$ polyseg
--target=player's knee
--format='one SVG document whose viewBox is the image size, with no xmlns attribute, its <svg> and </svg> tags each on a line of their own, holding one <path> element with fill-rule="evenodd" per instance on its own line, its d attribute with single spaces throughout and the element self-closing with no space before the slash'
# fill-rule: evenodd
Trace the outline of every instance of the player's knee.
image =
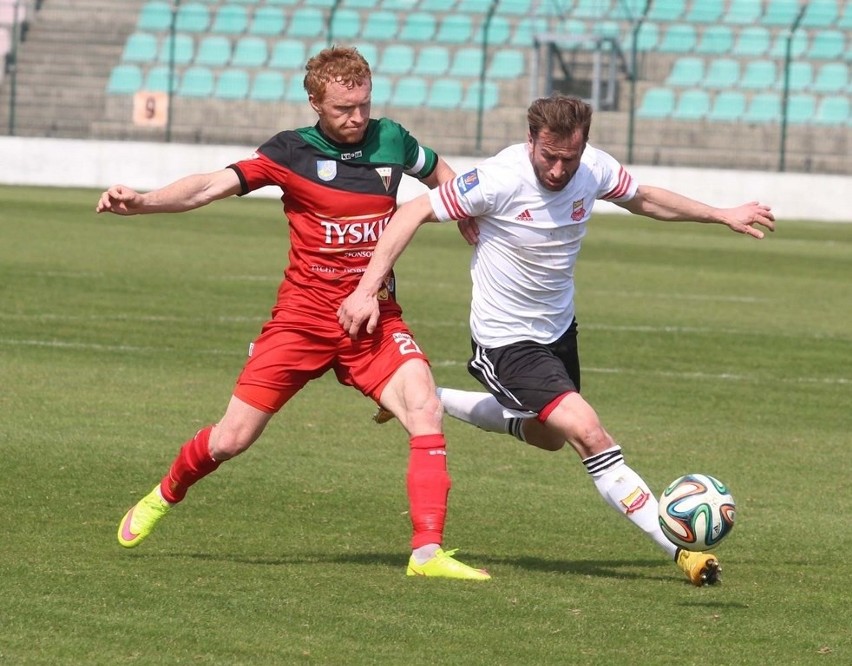
<svg viewBox="0 0 852 666">
<path fill-rule="evenodd" d="M 210 452 L 213 459 L 220 462 L 233 458 L 248 449 L 258 437 L 249 432 L 230 429 L 223 429 L 218 427 L 213 430 L 210 439 Z"/>
</svg>

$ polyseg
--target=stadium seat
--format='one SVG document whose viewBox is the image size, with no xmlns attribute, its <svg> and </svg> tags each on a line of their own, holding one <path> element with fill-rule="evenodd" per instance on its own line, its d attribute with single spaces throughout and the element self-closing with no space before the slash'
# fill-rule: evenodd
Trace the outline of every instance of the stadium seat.
<svg viewBox="0 0 852 666">
<path fill-rule="evenodd" d="M 664 53 L 685 54 L 690 54 L 694 52 L 697 41 L 697 32 L 693 25 L 686 23 L 676 23 L 667 27 L 664 32 L 657 49 Z"/>
<path fill-rule="evenodd" d="M 761 59 L 757 60 L 752 60 L 747 62 L 740 79 L 740 87 L 747 90 L 767 90 L 775 86 L 777 78 L 777 70 L 775 62 L 767 59 Z"/>
<path fill-rule="evenodd" d="M 828 29 L 819 31 L 815 34 L 807 52 L 807 57 L 818 60 L 835 60 L 842 59 L 846 46 L 846 34 L 839 30 Z"/>
<path fill-rule="evenodd" d="M 109 94 L 118 95 L 133 94 L 141 89 L 143 81 L 142 71 L 139 66 L 132 64 L 122 64 L 112 68 L 107 84 L 106 91 Z"/>
<path fill-rule="evenodd" d="M 494 46 L 500 46 L 505 44 L 509 41 L 512 31 L 509 21 L 504 17 L 494 15 L 488 25 L 487 44 Z M 483 44 L 483 32 L 486 26 L 484 19 L 478 25 L 473 37 L 473 42 L 479 44 Z"/>
<path fill-rule="evenodd" d="M 455 12 L 466 13 L 482 16 L 486 14 L 491 4 L 492 0 L 459 0 L 454 9 Z"/>
<path fill-rule="evenodd" d="M 483 111 L 487 111 L 495 108 L 499 102 L 499 90 L 496 84 L 491 81 L 485 81 L 483 86 L 478 80 L 468 85 L 460 107 L 466 110 L 478 110 L 481 106 Z"/>
<path fill-rule="evenodd" d="M 696 47 L 696 53 L 707 55 L 723 55 L 727 54 L 732 50 L 733 44 L 733 32 L 730 27 L 726 25 L 717 24 L 706 26 L 703 30 L 699 41 Z"/>
<path fill-rule="evenodd" d="M 137 30 L 142 31 L 161 32 L 169 29 L 172 21 L 172 12 L 170 3 L 159 0 L 153 0 L 144 4 L 138 17 L 136 26 Z"/>
<path fill-rule="evenodd" d="M 376 45 L 369 42 L 362 41 L 352 42 L 352 44 L 373 68 L 378 63 L 378 48 Z"/>
<path fill-rule="evenodd" d="M 771 35 L 769 31 L 766 27 L 759 25 L 753 25 L 744 28 L 739 31 L 732 49 L 732 55 L 744 58 L 752 58 L 764 56 L 768 52 L 771 42 Z"/>
<path fill-rule="evenodd" d="M 381 75 L 374 75 L 372 78 L 372 92 L 371 96 L 373 105 L 385 105 L 389 102 L 392 90 L 391 78 Z"/>
<path fill-rule="evenodd" d="M 285 88 L 284 97 L 287 102 L 307 104 L 307 94 L 304 88 L 304 77 L 299 75 L 292 75 Z M 374 75 L 374 83 L 376 77 Z"/>
<path fill-rule="evenodd" d="M 323 34 L 325 27 L 322 11 L 315 7 L 298 7 L 293 12 L 286 33 L 289 37 L 310 38 L 316 38 Z"/>
<path fill-rule="evenodd" d="M 617 20 L 631 22 L 638 20 L 645 12 L 649 0 L 615 0 L 611 8 L 609 16 Z"/>
<path fill-rule="evenodd" d="M 500 0 L 497 7 L 497 13 L 515 16 L 527 16 L 531 14 L 532 0 Z"/>
<path fill-rule="evenodd" d="M 831 62 L 821 65 L 817 73 L 812 87 L 814 91 L 827 94 L 840 93 L 847 89 L 849 74 L 849 64 L 840 62 Z"/>
<path fill-rule="evenodd" d="M 651 21 L 671 22 L 681 20 L 686 10 L 687 0 L 655 0 L 651 3 L 651 7 L 645 19 Z"/>
<path fill-rule="evenodd" d="M 179 65 L 185 65 L 193 61 L 194 55 L 194 40 L 190 35 L 181 33 L 176 33 L 173 41 L 171 35 L 167 35 L 162 41 L 160 45 L 158 59 L 159 63 L 166 63 L 173 62 Z M 175 47 L 172 50 L 172 41 Z"/>
<path fill-rule="evenodd" d="M 214 92 L 214 96 L 221 99 L 245 99 L 248 95 L 250 84 L 248 73 L 242 69 L 229 68 L 222 71 L 217 80 Z"/>
<path fill-rule="evenodd" d="M 674 109 L 675 97 L 672 89 L 663 87 L 654 87 L 648 89 L 643 95 L 639 106 L 636 111 L 637 117 L 652 120 L 669 118 Z"/>
<path fill-rule="evenodd" d="M 419 50 L 412 72 L 414 75 L 432 77 L 439 77 L 445 75 L 449 69 L 450 61 L 450 55 L 449 51 L 446 47 L 438 45 L 425 46 Z"/>
<path fill-rule="evenodd" d="M 231 55 L 231 42 L 227 37 L 220 35 L 209 35 L 201 39 L 198 47 L 195 59 L 195 63 L 212 67 L 223 67 L 230 61 Z"/>
<path fill-rule="evenodd" d="M 852 120 L 852 116 L 850 116 L 850 99 L 848 95 L 827 95 L 822 98 L 819 103 L 814 118 L 814 123 L 819 125 L 840 126 L 847 124 Z"/>
<path fill-rule="evenodd" d="M 433 14 L 422 12 L 415 12 L 407 15 L 400 31 L 399 40 L 403 42 L 428 42 L 432 41 L 435 35 L 437 22 Z"/>
<path fill-rule="evenodd" d="M 809 0 L 806 4 L 806 9 L 801 22 L 801 27 L 812 28 L 824 28 L 832 25 L 837 21 L 838 15 L 837 0 Z"/>
<path fill-rule="evenodd" d="M 788 27 L 792 25 L 799 10 L 799 0 L 769 0 L 764 14 L 760 20 L 761 25 L 775 27 Z"/>
<path fill-rule="evenodd" d="M 495 52 L 487 69 L 486 74 L 487 78 L 492 79 L 517 79 L 525 74 L 526 66 L 525 52 L 519 49 L 501 49 Z"/>
<path fill-rule="evenodd" d="M 374 11 L 380 3 L 379 0 L 343 0 L 340 5 L 352 9 L 360 9 Z"/>
<path fill-rule="evenodd" d="M 250 34 L 274 37 L 281 35 L 284 31 L 286 23 L 283 10 L 279 8 L 266 5 L 260 5 L 255 11 L 249 29 Z"/>
<path fill-rule="evenodd" d="M 762 92 L 753 96 L 749 102 L 742 118 L 744 122 L 764 124 L 765 123 L 776 123 L 780 121 L 781 115 L 781 103 L 778 93 Z"/>
<path fill-rule="evenodd" d="M 169 89 L 169 84 L 170 74 L 169 67 L 162 65 L 158 65 L 149 69 L 145 78 L 143 89 L 149 91 L 167 92 Z M 173 92 L 177 91 L 180 81 L 180 73 L 173 70 L 171 78 L 171 89 Z"/>
<path fill-rule="evenodd" d="M 402 14 L 406 14 L 411 12 L 417 4 L 417 0 L 382 0 L 381 6 L 383 10 L 398 12 Z"/>
<path fill-rule="evenodd" d="M 787 83 L 790 91 L 803 91 L 809 89 L 813 83 L 813 68 L 810 62 L 804 61 L 793 61 L 790 65 Z M 783 89 L 785 82 L 785 78 L 783 70 L 778 78 L 776 85 L 778 89 Z"/>
<path fill-rule="evenodd" d="M 455 44 L 464 44 L 470 42 L 473 32 L 473 23 L 470 15 L 464 14 L 447 14 L 441 21 L 436 34 L 435 39 L 438 43 Z"/>
<path fill-rule="evenodd" d="M 686 16 L 686 21 L 691 23 L 706 24 L 713 24 L 719 22 L 722 16 L 724 8 L 724 0 L 694 0 Z"/>
<path fill-rule="evenodd" d="M 533 39 L 536 34 L 544 33 L 548 32 L 548 24 L 546 18 L 535 16 L 530 17 L 528 16 L 519 21 L 510 40 L 510 45 L 527 47 L 533 45 Z"/>
<path fill-rule="evenodd" d="M 647 52 L 656 50 L 659 44 L 659 27 L 657 23 L 649 22 L 644 22 L 639 27 L 636 37 L 637 42 L 636 47 L 639 52 Z M 632 48 L 633 31 L 630 30 L 627 48 Z"/>
<path fill-rule="evenodd" d="M 385 41 L 394 39 L 399 29 L 397 17 L 395 13 L 387 11 L 378 11 L 369 13 L 363 27 L 360 37 L 366 41 Z"/>
<path fill-rule="evenodd" d="M 791 124 L 809 124 L 812 122 L 816 112 L 816 99 L 814 95 L 806 93 L 797 93 L 792 95 L 788 98 L 787 111 L 787 121 Z"/>
<path fill-rule="evenodd" d="M 300 0 L 265 0 L 267 4 L 271 5 L 275 5 L 291 7 L 295 6 L 300 4 Z"/>
<path fill-rule="evenodd" d="M 214 87 L 214 76 L 212 71 L 209 67 L 195 65 L 187 68 L 183 74 L 181 82 L 177 92 L 180 95 L 186 97 L 196 97 L 203 98 L 208 97 L 213 93 Z"/>
<path fill-rule="evenodd" d="M 852 2 L 847 2 L 844 7 L 837 23 L 836 27 L 843 30 L 852 30 Z"/>
<path fill-rule="evenodd" d="M 210 14 L 207 6 L 198 2 L 191 2 L 186 4 L 182 4 L 178 7 L 175 26 L 177 31 L 184 32 L 205 32 L 208 28 L 210 24 Z"/>
<path fill-rule="evenodd" d="M 740 77 L 740 68 L 739 61 L 729 58 L 718 58 L 710 61 L 709 65 L 706 71 L 702 87 L 709 88 L 724 89 L 736 87 Z"/>
<path fill-rule="evenodd" d="M 390 106 L 403 107 L 421 107 L 425 105 L 428 91 L 428 84 L 426 79 L 422 77 L 408 76 L 399 79 L 394 87 L 390 102 Z"/>
<path fill-rule="evenodd" d="M 605 19 L 611 15 L 611 0 L 576 0 L 576 3 L 571 14 L 573 17 L 583 19 Z"/>
<path fill-rule="evenodd" d="M 450 67 L 449 76 L 464 78 L 475 77 L 479 77 L 482 70 L 483 60 L 483 56 L 481 47 L 467 47 L 457 50 L 453 59 Z"/>
<path fill-rule="evenodd" d="M 252 100 L 259 101 L 278 101 L 283 99 L 285 90 L 285 76 L 279 72 L 270 70 L 261 70 L 255 76 L 252 82 L 248 97 Z"/>
<path fill-rule="evenodd" d="M 696 87 L 700 85 L 704 77 L 704 61 L 700 58 L 689 56 L 678 57 L 674 64 L 665 82 L 667 86 L 678 87 Z"/>
<path fill-rule="evenodd" d="M 410 73 L 414 66 L 415 52 L 413 47 L 407 44 L 391 44 L 383 50 L 378 64 L 376 68 L 379 72 L 386 75 L 391 74 L 401 75 Z"/>
<path fill-rule="evenodd" d="M 693 121 L 702 120 L 708 113 L 710 109 L 710 98 L 707 91 L 699 89 L 690 89 L 682 91 L 678 96 L 676 103 L 672 112 L 671 117 L 678 120 L 686 120 Z"/>
<path fill-rule="evenodd" d="M 261 67 L 267 62 L 268 56 L 267 42 L 264 38 L 256 36 L 245 36 L 238 39 L 235 45 L 230 64 L 234 67 Z"/>
<path fill-rule="evenodd" d="M 752 25 L 757 22 L 762 12 L 762 8 L 760 0 L 732 0 L 722 18 L 723 22 L 730 24 L 741 25 Z"/>
<path fill-rule="evenodd" d="M 287 70 L 298 70 L 304 67 L 306 59 L 306 48 L 304 42 L 300 40 L 290 39 L 285 39 L 276 41 L 271 53 L 268 65 L 271 68 Z"/>
<path fill-rule="evenodd" d="M 329 38 L 332 42 L 343 40 L 348 42 L 355 38 L 360 34 L 361 28 L 360 16 L 357 10 L 345 8 L 339 8 L 334 13 L 330 23 Z"/>
<path fill-rule="evenodd" d="M 451 109 L 458 108 L 461 104 L 463 96 L 463 87 L 461 83 L 458 79 L 446 78 L 437 78 L 433 82 L 429 90 L 426 105 L 431 108 L 446 109 Z"/>
<path fill-rule="evenodd" d="M 150 33 L 136 32 L 130 35 L 125 44 L 121 58 L 122 62 L 129 63 L 150 63 L 155 61 L 158 53 L 158 40 L 156 36 Z"/>
<path fill-rule="evenodd" d="M 708 120 L 719 122 L 737 122 L 745 111 L 746 103 L 745 95 L 741 91 L 730 90 L 717 93 L 712 103 L 710 110 L 706 116 Z"/>
<path fill-rule="evenodd" d="M 248 26 L 248 14 L 246 8 L 240 5 L 231 3 L 220 6 L 216 12 L 211 29 L 212 33 L 227 34 L 240 34 L 246 31 Z"/>
<path fill-rule="evenodd" d="M 305 6 L 319 8 L 324 10 L 333 7 L 335 3 L 335 0 L 302 0 L 302 4 Z"/>
<path fill-rule="evenodd" d="M 794 33 L 790 42 L 791 55 L 793 59 L 801 57 L 807 51 L 809 42 L 808 35 L 803 30 L 799 30 Z M 776 58 L 785 58 L 788 40 L 788 36 L 786 32 L 782 31 L 776 37 L 770 50 L 769 55 Z"/>
</svg>

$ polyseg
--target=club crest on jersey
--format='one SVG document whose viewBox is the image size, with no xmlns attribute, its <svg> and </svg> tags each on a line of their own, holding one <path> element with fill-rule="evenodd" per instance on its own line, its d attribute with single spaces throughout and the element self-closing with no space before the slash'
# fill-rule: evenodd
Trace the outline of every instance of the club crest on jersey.
<svg viewBox="0 0 852 666">
<path fill-rule="evenodd" d="M 571 217 L 573 221 L 580 221 L 586 215 L 586 211 L 584 207 L 584 202 L 582 199 L 573 202 L 573 211 Z"/>
<path fill-rule="evenodd" d="M 375 169 L 375 170 L 380 177 L 386 191 L 388 191 L 391 182 L 392 172 L 392 167 L 379 167 Z"/>
<path fill-rule="evenodd" d="M 327 182 L 333 180 L 337 174 L 337 163 L 333 160 L 319 160 L 317 163 L 317 174 L 320 179 Z"/>
<path fill-rule="evenodd" d="M 642 488 L 638 487 L 626 497 L 620 500 L 620 503 L 625 507 L 626 513 L 628 515 L 642 508 L 647 502 L 650 497 Z"/>
<path fill-rule="evenodd" d="M 462 175 L 457 178 L 457 186 L 460 194 L 464 194 L 479 185 L 478 174 L 477 169 L 475 169 Z"/>
</svg>

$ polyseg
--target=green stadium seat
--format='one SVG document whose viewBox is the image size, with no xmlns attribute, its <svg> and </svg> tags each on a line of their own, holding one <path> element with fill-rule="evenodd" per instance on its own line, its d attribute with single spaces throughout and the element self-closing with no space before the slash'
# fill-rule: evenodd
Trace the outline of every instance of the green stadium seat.
<svg viewBox="0 0 852 666">
<path fill-rule="evenodd" d="M 645 119 L 665 119 L 670 117 L 674 109 L 675 103 L 675 96 L 672 89 L 663 87 L 651 87 L 643 95 L 640 103 L 636 111 L 637 117 Z"/>
<path fill-rule="evenodd" d="M 426 105 L 431 108 L 444 109 L 454 109 L 460 107 L 463 97 L 463 87 L 461 83 L 458 79 L 446 78 L 438 78 L 433 81 L 426 101 Z"/>
<path fill-rule="evenodd" d="M 696 47 L 696 53 L 707 55 L 724 55 L 730 53 L 733 47 L 733 32 L 731 28 L 726 25 L 717 24 L 706 26 L 703 30 L 699 41 Z"/>
<path fill-rule="evenodd" d="M 142 88 L 143 79 L 142 72 L 139 66 L 132 64 L 121 64 L 112 68 L 106 87 L 106 93 L 114 95 L 119 95 L 134 94 Z"/>
<path fill-rule="evenodd" d="M 837 22 L 836 27 L 843 30 L 852 30 L 852 2 L 847 1 Z"/>
<path fill-rule="evenodd" d="M 732 0 L 722 18 L 723 22 L 730 24 L 741 25 L 752 25 L 757 22 L 762 13 L 762 4 L 760 0 Z"/>
<path fill-rule="evenodd" d="M 453 8 L 456 3 L 456 0 L 420 0 L 417 4 L 418 11 L 422 11 L 442 15 L 449 13 Z"/>
<path fill-rule="evenodd" d="M 261 67 L 266 64 L 268 57 L 268 52 L 266 39 L 256 36 L 245 36 L 238 39 L 235 45 L 231 60 L 231 66 L 239 68 L 244 67 Z"/>
<path fill-rule="evenodd" d="M 221 99 L 244 99 L 248 96 L 250 85 L 250 79 L 247 70 L 231 68 L 222 71 L 217 80 L 214 92 L 215 97 Z"/>
<path fill-rule="evenodd" d="M 674 87 L 695 87 L 699 86 L 704 78 L 704 60 L 700 58 L 689 56 L 683 56 L 676 59 L 668 76 L 665 82 L 667 86 Z"/>
<path fill-rule="evenodd" d="M 340 5 L 352 9 L 375 10 L 380 4 L 379 0 L 344 0 Z"/>
<path fill-rule="evenodd" d="M 751 58 L 762 57 L 768 52 L 771 42 L 771 35 L 769 30 L 765 26 L 759 25 L 753 25 L 746 27 L 739 31 L 731 51 L 732 55 L 744 58 Z"/>
<path fill-rule="evenodd" d="M 261 5 L 255 11 L 249 29 L 250 34 L 272 37 L 277 37 L 283 33 L 286 23 L 283 10 L 278 7 L 274 7 L 266 5 Z"/>
<path fill-rule="evenodd" d="M 532 0 L 500 0 L 497 7 L 497 13 L 516 16 L 527 16 L 531 14 Z"/>
<path fill-rule="evenodd" d="M 473 23 L 470 15 L 464 14 L 447 14 L 441 21 L 435 37 L 436 42 L 448 44 L 464 44 L 470 42 L 473 34 Z"/>
<path fill-rule="evenodd" d="M 454 9 L 455 12 L 475 14 L 476 15 L 485 15 L 489 8 L 492 0 L 459 0 Z"/>
<path fill-rule="evenodd" d="M 846 35 L 843 31 L 830 29 L 820 31 L 815 34 L 807 52 L 807 57 L 812 59 L 821 60 L 835 60 L 842 59 L 846 48 Z"/>
<path fill-rule="evenodd" d="M 176 30 L 182 32 L 206 32 L 210 24 L 210 15 L 208 7 L 198 2 L 191 2 L 189 3 L 180 5 L 177 11 L 176 22 Z"/>
<path fill-rule="evenodd" d="M 492 79 L 516 79 L 520 77 L 525 73 L 526 67 L 526 63 L 525 52 L 519 49 L 502 49 L 495 52 L 487 69 L 486 74 L 487 78 Z"/>
<path fill-rule="evenodd" d="M 220 6 L 216 12 L 211 29 L 213 33 L 234 35 L 243 33 L 248 29 L 248 14 L 246 8 L 243 6 L 231 3 Z"/>
<path fill-rule="evenodd" d="M 788 27 L 792 25 L 796 17 L 799 10 L 799 0 L 769 0 L 764 14 L 760 20 L 761 25 L 776 27 Z"/>
<path fill-rule="evenodd" d="M 563 25 L 566 29 L 566 34 L 582 34 L 588 32 L 596 36 L 613 38 L 617 41 L 621 39 L 622 25 L 617 21 L 600 20 L 591 22 L 591 27 L 589 30 L 582 21 L 569 20 L 564 22 Z M 578 26 L 572 28 L 572 23 Z"/>
<path fill-rule="evenodd" d="M 483 86 L 479 81 L 475 81 L 468 85 L 460 107 L 465 110 L 478 110 L 481 106 L 483 111 L 488 111 L 494 109 L 499 104 L 499 90 L 497 85 L 491 81 L 485 81 Z"/>
<path fill-rule="evenodd" d="M 806 93 L 797 93 L 792 95 L 788 98 L 787 111 L 787 121 L 791 124 L 810 124 L 813 120 L 816 113 L 816 96 Z"/>
<path fill-rule="evenodd" d="M 682 91 L 678 96 L 673 110 L 671 115 L 672 119 L 683 120 L 696 121 L 704 119 L 710 110 L 710 97 L 707 91 L 699 89 L 690 89 Z"/>
<path fill-rule="evenodd" d="M 724 0 L 694 0 L 686 16 L 686 21 L 691 23 L 708 24 L 713 24 L 720 21 L 724 10 Z"/>
<path fill-rule="evenodd" d="M 718 58 L 710 61 L 706 71 L 703 83 L 703 87 L 708 88 L 722 89 L 733 88 L 737 86 L 740 76 L 740 66 L 739 61 L 729 58 Z"/>
<path fill-rule="evenodd" d="M 303 6 L 314 7 L 322 9 L 329 9 L 334 6 L 336 0 L 303 0 Z"/>
<path fill-rule="evenodd" d="M 316 38 L 323 34 L 325 28 L 325 24 L 322 11 L 315 7 L 298 7 L 293 12 L 286 33 L 289 37 L 310 38 Z"/>
<path fill-rule="evenodd" d="M 747 90 L 767 90 L 775 86 L 777 78 L 777 67 L 774 61 L 763 59 L 747 61 L 740 79 L 740 87 Z"/>
<path fill-rule="evenodd" d="M 792 58 L 799 58 L 807 51 L 809 42 L 808 35 L 803 30 L 798 30 L 792 37 L 790 44 Z M 788 40 L 788 36 L 785 32 L 781 32 L 776 37 L 770 50 L 769 55 L 776 58 L 785 58 Z"/>
<path fill-rule="evenodd" d="M 455 52 L 449 71 L 449 75 L 453 77 L 464 78 L 479 77 L 482 71 L 483 61 L 483 56 L 481 47 L 464 47 Z"/>
<path fill-rule="evenodd" d="M 827 94 L 840 93 L 846 90 L 849 83 L 849 64 L 841 62 L 831 62 L 821 65 L 816 75 L 812 88 L 814 91 Z"/>
<path fill-rule="evenodd" d="M 436 34 L 437 21 L 434 14 L 422 12 L 415 12 L 407 15 L 400 31 L 399 36 L 399 40 L 403 42 L 431 42 Z"/>
<path fill-rule="evenodd" d="M 295 74 L 291 76 L 289 81 L 286 86 L 284 94 L 284 99 L 289 102 L 298 103 L 302 103 L 303 104 L 307 102 L 307 94 L 304 88 L 304 76 Z M 373 77 L 375 82 L 375 77 Z"/>
<path fill-rule="evenodd" d="M 809 89 L 813 83 L 813 68 L 810 62 L 804 61 L 795 61 L 790 64 L 789 72 L 788 85 L 790 91 L 801 91 Z M 778 78 L 776 85 L 779 90 L 784 88 L 785 82 L 785 77 L 782 69 L 782 71 Z"/>
<path fill-rule="evenodd" d="M 801 22 L 801 26 L 807 28 L 822 28 L 831 26 L 836 23 L 838 16 L 838 8 L 836 0 L 808 0 L 804 14 Z"/>
<path fill-rule="evenodd" d="M 535 16 L 531 17 L 527 16 L 519 21 L 510 40 L 510 45 L 527 47 L 533 45 L 533 39 L 536 34 L 544 33 L 548 32 L 548 25 L 547 20 L 543 17 Z"/>
<path fill-rule="evenodd" d="M 304 67 L 306 60 L 306 48 L 303 41 L 294 39 L 285 39 L 276 41 L 272 49 L 269 61 L 267 66 L 274 69 L 293 70 L 300 70 Z"/>
<path fill-rule="evenodd" d="M 285 88 L 285 78 L 283 74 L 277 71 L 269 70 L 262 70 L 256 74 L 252 82 L 248 97 L 252 100 L 259 101 L 279 101 L 284 98 Z"/>
<path fill-rule="evenodd" d="M 383 10 L 398 12 L 402 14 L 406 14 L 412 12 L 417 4 L 417 0 L 382 0 L 381 6 Z"/>
<path fill-rule="evenodd" d="M 399 29 L 397 16 L 394 12 L 380 10 L 369 14 L 363 26 L 360 38 L 366 41 L 386 41 L 394 39 Z"/>
<path fill-rule="evenodd" d="M 612 15 L 611 0 L 577 0 L 571 13 L 572 17 L 583 19 L 605 19 Z"/>
<path fill-rule="evenodd" d="M 146 75 L 143 89 L 148 91 L 161 92 L 168 92 L 170 75 L 169 67 L 162 65 L 158 65 L 149 69 Z M 180 72 L 174 71 L 171 78 L 171 88 L 172 92 L 176 92 L 179 86 L 180 80 Z"/>
<path fill-rule="evenodd" d="M 512 33 L 512 28 L 509 20 L 504 17 L 495 15 L 488 25 L 487 44 L 494 46 L 502 46 L 508 42 Z M 486 29 L 484 19 L 477 27 L 473 37 L 474 44 L 483 44 L 483 31 Z"/>
<path fill-rule="evenodd" d="M 770 92 L 761 92 L 753 96 L 749 102 L 742 118 L 744 122 L 762 124 L 780 122 L 781 116 L 781 104 L 779 94 Z"/>
<path fill-rule="evenodd" d="M 358 11 L 354 9 L 344 8 L 339 8 L 334 13 L 330 23 L 329 38 L 331 42 L 344 41 L 350 41 L 359 35 L 361 31 L 361 24 L 360 15 Z"/>
<path fill-rule="evenodd" d="M 212 67 L 223 67 L 230 61 L 232 48 L 230 39 L 221 35 L 209 35 L 201 39 L 197 51 L 195 59 L 195 63 Z"/>
<path fill-rule="evenodd" d="M 646 13 L 645 11 L 648 4 L 648 0 L 616 0 L 613 4 L 609 16 L 617 20 L 632 22 L 637 20 Z"/>
<path fill-rule="evenodd" d="M 712 103 L 711 108 L 707 115 L 707 120 L 718 122 L 738 122 L 745 110 L 746 104 L 746 100 L 745 96 L 742 92 L 734 90 L 728 90 L 717 93 Z"/>
<path fill-rule="evenodd" d="M 213 92 L 215 78 L 211 69 L 207 67 L 195 65 L 187 68 L 183 74 L 180 85 L 177 92 L 179 96 L 202 98 L 210 97 Z"/>
<path fill-rule="evenodd" d="M 669 22 L 678 21 L 682 19 L 686 10 L 687 0 L 654 0 L 648 13 L 645 19 L 650 21 Z"/>
<path fill-rule="evenodd" d="M 386 75 L 391 74 L 401 75 L 410 73 L 414 66 L 415 52 L 413 47 L 407 44 L 399 44 L 390 44 L 383 50 L 378 64 L 376 68 L 379 72 Z"/>
<path fill-rule="evenodd" d="M 450 65 L 450 52 L 446 47 L 438 45 L 430 45 L 419 49 L 412 72 L 414 75 L 432 77 L 439 77 L 446 74 Z"/>
<path fill-rule="evenodd" d="M 649 22 L 643 22 L 639 27 L 636 37 L 637 43 L 636 47 L 639 52 L 644 52 L 655 51 L 659 44 L 660 39 L 659 32 L 659 27 L 657 23 Z M 627 48 L 632 48 L 633 32 L 631 28 L 628 41 Z"/>
<path fill-rule="evenodd" d="M 373 75 L 372 80 L 372 93 L 371 95 L 372 103 L 376 105 L 385 105 L 389 102 L 392 91 L 392 85 L 390 77 L 379 75 Z"/>
<path fill-rule="evenodd" d="M 276 5 L 280 6 L 293 7 L 300 4 L 300 0 L 265 0 L 268 5 Z"/>
<path fill-rule="evenodd" d="M 158 53 L 158 40 L 156 36 L 152 34 L 143 32 L 136 32 L 129 35 L 124 47 L 121 60 L 126 63 L 151 63 L 155 61 Z"/>
<path fill-rule="evenodd" d="M 372 67 L 378 62 L 378 47 L 370 42 L 362 41 L 358 41 L 351 43 Z"/>
<path fill-rule="evenodd" d="M 172 11 L 170 3 L 159 0 L 153 0 L 148 2 L 141 8 L 137 21 L 136 28 L 140 31 L 160 32 L 170 29 L 172 18 Z"/>
<path fill-rule="evenodd" d="M 666 27 L 657 49 L 663 53 L 686 54 L 690 54 L 694 52 L 697 42 L 697 32 L 693 25 L 686 23 L 676 23 Z"/>
<path fill-rule="evenodd" d="M 167 35 L 162 41 L 159 48 L 158 61 L 161 63 L 166 63 L 173 62 L 179 65 L 185 65 L 193 61 L 194 55 L 194 40 L 190 35 L 181 33 L 176 33 L 173 41 L 171 35 Z M 172 42 L 174 42 L 174 47 L 172 50 Z"/>
<path fill-rule="evenodd" d="M 822 98 L 817 107 L 813 122 L 818 125 L 839 126 L 845 125 L 852 121 L 852 116 L 850 116 L 850 99 L 848 95 L 827 95 Z"/>
<path fill-rule="evenodd" d="M 428 84 L 426 79 L 422 77 L 409 76 L 400 78 L 394 87 L 390 102 L 390 106 L 403 107 L 421 107 L 426 104 L 428 89 Z"/>
</svg>

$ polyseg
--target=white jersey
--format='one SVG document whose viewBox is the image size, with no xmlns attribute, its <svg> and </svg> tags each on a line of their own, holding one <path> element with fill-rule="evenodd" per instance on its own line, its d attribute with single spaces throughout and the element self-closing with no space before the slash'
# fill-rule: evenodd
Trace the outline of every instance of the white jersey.
<svg viewBox="0 0 852 666">
<path fill-rule="evenodd" d="M 475 342 L 484 348 L 494 348 L 525 340 L 547 343 L 554 342 L 568 329 L 574 317 L 574 266 L 596 198 L 622 203 L 634 197 L 638 186 L 621 164 L 607 153 L 587 145 L 578 170 L 563 190 L 555 192 L 542 188 L 535 175 L 528 151 L 528 143 L 510 146 L 477 167 L 429 192 L 432 207 L 439 222 L 475 217 L 479 227 L 479 239 L 471 259 L 472 297 L 470 320 L 471 334 Z"/>
</svg>

